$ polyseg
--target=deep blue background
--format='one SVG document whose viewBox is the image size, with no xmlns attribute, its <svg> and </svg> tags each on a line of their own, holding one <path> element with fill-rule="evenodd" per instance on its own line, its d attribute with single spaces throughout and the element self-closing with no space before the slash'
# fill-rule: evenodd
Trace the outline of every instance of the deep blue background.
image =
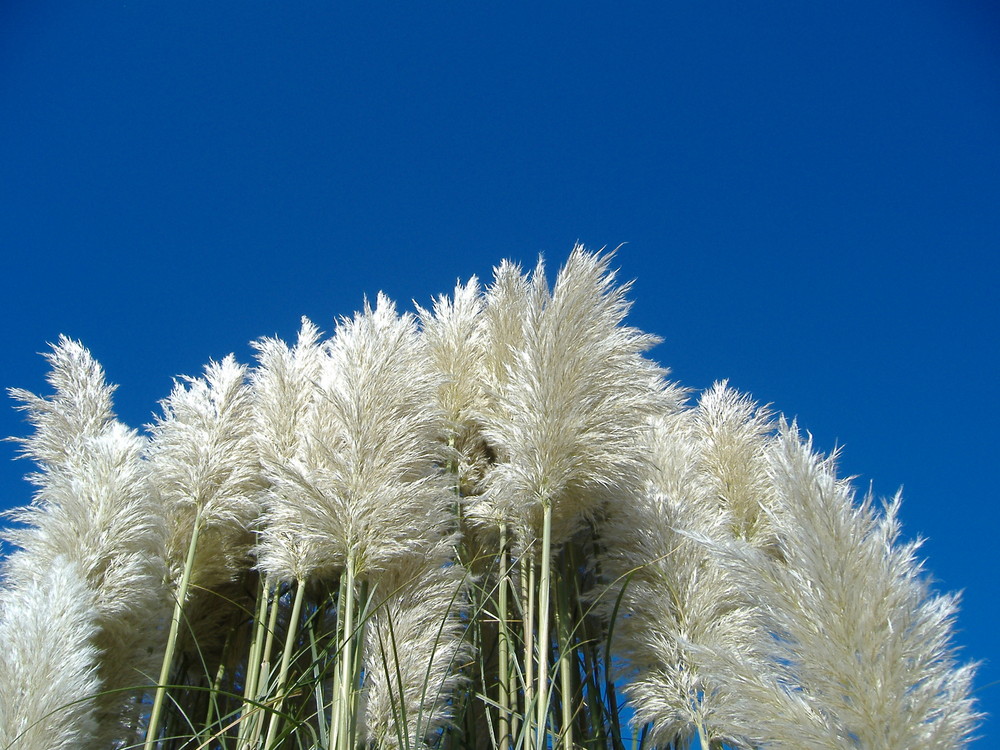
<svg viewBox="0 0 1000 750">
<path fill-rule="evenodd" d="M 983 709 L 1000 711 L 995 623 L 998 615 L 998 305 L 1000 210 L 1000 20 L 992 3 L 967 0 L 843 0 L 837 3 L 762 2 L 580 3 L 376 3 L 94 0 L 84 3 L 8 0 L 0 5 L 0 384 L 47 392 L 40 351 L 61 332 L 83 340 L 119 384 L 118 413 L 134 427 L 146 423 L 176 374 L 196 374 L 207 360 L 232 352 L 249 361 L 248 341 L 263 335 L 293 336 L 304 313 L 330 332 L 335 316 L 350 313 L 381 288 L 402 303 L 421 302 L 509 256 L 531 265 L 540 251 L 557 267 L 577 239 L 594 248 L 625 243 L 617 259 L 624 278 L 637 278 L 633 323 L 666 338 L 655 354 L 686 385 L 702 389 L 721 377 L 802 422 L 824 450 L 844 445 L 843 471 L 885 496 L 904 485 L 906 534 L 928 536 L 924 551 L 940 590 L 966 590 L 957 639 L 968 659 L 986 660 L 978 681 Z M 31 496 L 10 443 L 0 445 L 0 504 L 22 504 Z M 25 435 L 19 413 L 0 408 L 0 434 Z"/>
</svg>

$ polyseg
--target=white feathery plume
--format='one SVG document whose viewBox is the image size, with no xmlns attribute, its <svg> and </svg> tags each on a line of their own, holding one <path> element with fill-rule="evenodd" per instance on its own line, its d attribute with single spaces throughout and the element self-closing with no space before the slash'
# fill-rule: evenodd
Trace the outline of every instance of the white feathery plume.
<svg viewBox="0 0 1000 750">
<path fill-rule="evenodd" d="M 461 566 L 450 561 L 453 540 L 443 536 L 423 560 L 415 560 L 413 566 L 390 575 L 378 577 L 373 596 L 377 604 L 366 631 L 365 660 L 365 722 L 368 741 L 385 750 L 417 750 L 428 746 L 428 740 L 451 720 L 454 692 L 462 683 L 461 668 L 472 658 L 458 610 L 467 602 L 467 574 Z"/>
<path fill-rule="evenodd" d="M 668 404 L 661 369 L 640 355 L 659 339 L 622 324 L 631 304 L 625 298 L 631 284 L 615 286 L 615 273 L 608 268 L 613 255 L 589 253 L 577 245 L 560 273 L 550 294 L 541 263 L 533 274 L 521 316 L 523 342 L 516 343 L 517 325 L 511 325 L 512 345 L 502 355 L 505 360 L 491 408 L 484 415 L 484 433 L 500 459 L 487 478 L 488 493 L 529 529 L 540 530 L 542 504 L 552 503 L 553 547 L 569 537 L 583 518 L 592 514 L 607 496 L 640 484 L 644 465 L 642 441 L 648 415 Z"/>
<path fill-rule="evenodd" d="M 317 568 L 339 571 L 352 558 L 357 576 L 380 571 L 414 553 L 447 515 L 448 492 L 436 466 L 440 457 L 441 419 L 433 400 L 441 378 L 431 368 L 412 315 L 397 316 L 393 302 L 380 293 L 374 311 L 368 305 L 352 319 L 341 320 L 324 359 L 317 395 L 306 423 L 300 456 L 288 462 L 284 475 L 275 489 L 289 503 L 295 504 L 307 536 L 317 555 Z"/>
<path fill-rule="evenodd" d="M 104 691 L 97 699 L 97 716 L 100 728 L 93 747 L 103 747 L 135 728 L 138 707 L 135 693 L 114 691 L 147 684 L 159 661 L 154 625 L 165 615 L 163 581 L 164 521 L 151 498 L 141 457 L 145 441 L 120 424 L 113 423 L 101 434 L 82 441 L 74 458 L 61 468 L 49 470 L 35 500 L 44 502 L 12 513 L 13 518 L 33 525 L 9 532 L 9 538 L 23 548 L 9 557 L 5 573 L 9 581 L 23 580 L 61 555 L 79 565 L 94 593 L 98 629 L 93 640 L 100 653 L 99 672 Z"/>
<path fill-rule="evenodd" d="M 263 338 L 251 344 L 257 352 L 258 365 L 251 373 L 256 440 L 263 460 L 272 465 L 278 465 L 297 456 L 303 439 L 303 430 L 318 391 L 318 382 L 323 360 L 323 353 L 319 341 L 322 332 L 310 321 L 303 316 L 295 347 L 290 347 L 278 338 Z"/>
<path fill-rule="evenodd" d="M 170 396 L 161 402 L 163 413 L 150 428 L 151 440 L 148 451 L 151 478 L 171 524 L 166 553 L 173 581 L 180 579 L 191 538 L 198 526 L 199 541 L 192 583 L 208 588 L 229 580 L 247 567 L 251 542 L 250 529 L 259 517 L 260 471 L 253 434 L 254 425 L 250 389 L 246 382 L 246 368 L 229 355 L 220 362 L 211 362 L 205 369 L 205 377 L 176 381 Z"/>
<path fill-rule="evenodd" d="M 757 406 L 750 397 L 729 387 L 726 381 L 716 383 L 701 396 L 696 411 L 694 439 L 699 442 L 704 475 L 713 496 L 710 502 L 726 510 L 736 536 L 762 547 L 772 543 L 766 511 L 769 504 L 770 483 L 766 456 L 767 436 L 774 430 L 769 409 Z"/>
<path fill-rule="evenodd" d="M 857 505 L 849 482 L 837 478 L 833 459 L 814 454 L 810 440 L 802 440 L 795 425 L 784 424 L 767 457 L 776 504 L 771 514 L 779 546 L 779 559 L 745 547 L 730 554 L 730 563 L 744 572 L 744 585 L 755 592 L 769 618 L 771 662 L 770 669 L 750 674 L 743 664 L 728 664 L 740 702 L 731 703 L 734 724 L 745 724 L 768 747 L 948 749 L 964 747 L 979 719 L 969 695 L 974 666 L 957 666 L 950 630 L 957 607 L 956 597 L 932 595 L 915 554 L 919 542 L 899 544 L 898 497 L 877 515 L 870 495 Z M 809 730 L 809 744 L 804 744 L 803 730 Z"/>
<path fill-rule="evenodd" d="M 691 649 L 707 649 L 729 653 L 752 665 L 762 660 L 753 650 L 761 626 L 749 600 L 733 573 L 716 563 L 700 539 L 729 540 L 733 532 L 730 512 L 718 505 L 715 442 L 724 437 L 717 430 L 713 440 L 705 439 L 704 416 L 698 409 L 654 418 L 649 447 L 651 465 L 647 489 L 609 505 L 608 515 L 600 527 L 604 550 L 600 565 L 606 579 L 612 581 L 609 590 L 599 592 L 598 607 L 609 618 L 617 606 L 628 615 L 613 622 L 614 651 L 625 658 L 628 678 L 623 687 L 635 712 L 633 722 L 637 730 L 650 723 L 649 742 L 658 747 L 686 741 L 699 734 L 710 740 L 735 741 L 716 720 L 717 707 L 730 699 L 724 683 L 710 670 L 700 668 Z"/>
<path fill-rule="evenodd" d="M 0 747 L 16 750 L 76 750 L 92 746 L 96 730 L 94 694 L 101 688 L 97 673 L 97 652 L 92 642 L 97 629 L 94 593 L 86 583 L 85 575 L 77 563 L 58 555 L 31 576 L 0 592 L 0 716 Z"/>
<path fill-rule="evenodd" d="M 553 551 L 564 543 L 614 495 L 624 494 L 641 485 L 645 466 L 644 439 L 649 416 L 670 404 L 661 369 L 640 355 L 659 340 L 622 324 L 631 304 L 625 298 L 630 285 L 615 286 L 615 273 L 609 269 L 611 254 L 593 254 L 576 245 L 550 292 L 541 261 L 528 284 L 523 313 L 514 312 L 514 321 L 520 322 L 520 342 L 499 353 L 505 371 L 494 371 L 496 386 L 483 417 L 483 434 L 498 458 L 485 480 L 484 506 L 514 528 L 523 577 L 528 583 L 525 621 L 525 703 L 535 705 L 535 718 L 525 718 L 526 747 L 544 747 L 549 732 L 550 644 Z M 572 745 L 570 706 L 566 702 L 561 720 L 567 729 L 561 741 Z M 517 324 L 509 327 L 516 342 Z"/>
<path fill-rule="evenodd" d="M 113 419 L 110 396 L 114 388 L 105 383 L 102 369 L 79 343 L 62 338 L 49 358 L 54 368 L 48 379 L 58 390 L 48 399 L 15 390 L 37 431 L 22 441 L 25 453 L 38 461 L 40 471 L 31 477 L 38 488 L 32 505 L 7 514 L 27 526 L 5 532 L 8 539 L 21 548 L 6 560 L 4 574 L 10 586 L 34 578 L 37 570 L 46 568 L 60 555 L 78 564 L 94 594 L 97 611 L 95 643 L 101 654 L 99 674 L 106 692 L 98 698 L 97 717 L 101 727 L 94 746 L 104 746 L 135 724 L 135 696 L 118 689 L 145 684 L 156 659 L 150 626 L 162 613 L 162 590 L 165 523 L 149 488 L 142 453 L 146 441 Z"/>
<path fill-rule="evenodd" d="M 301 490 L 294 473 L 289 477 L 289 462 L 301 457 L 307 421 L 319 391 L 318 383 L 324 360 L 323 350 L 319 343 L 320 331 L 304 317 L 296 345 L 292 348 L 276 338 L 265 338 L 252 344 L 258 351 L 258 365 L 251 375 L 253 389 L 254 435 L 266 485 L 263 496 L 264 509 L 260 542 L 257 549 L 258 568 L 274 580 L 284 582 L 307 580 L 317 562 L 317 555 L 305 530 L 296 498 Z M 288 497 L 281 489 L 290 485 L 292 492 Z"/>
<path fill-rule="evenodd" d="M 477 280 L 474 276 L 467 284 L 456 284 L 453 297 L 442 295 L 435 299 L 432 312 L 417 306 L 417 312 L 422 328 L 422 334 L 432 367 L 444 377 L 438 388 L 436 401 L 443 416 L 449 447 L 449 458 L 463 494 L 471 494 L 485 470 L 485 453 L 477 417 L 485 408 L 486 396 L 483 378 L 487 354 L 482 313 L 485 305 Z"/>
<path fill-rule="evenodd" d="M 18 408 L 26 412 L 28 421 L 36 428 L 33 436 L 16 441 L 22 444 L 22 455 L 31 458 L 40 466 L 58 466 L 72 456 L 79 442 L 86 437 L 99 434 L 107 424 L 114 420 L 112 397 L 115 387 L 106 383 L 103 368 L 79 342 L 61 334 L 51 353 L 44 355 L 52 367 L 46 381 L 55 389 L 55 393 L 49 400 L 22 389 L 9 389 L 10 395 L 22 403 Z"/>
<path fill-rule="evenodd" d="M 246 370 L 231 354 L 219 362 L 209 362 L 203 378 L 188 378 L 175 384 L 171 394 L 161 402 L 163 413 L 150 428 L 151 438 L 148 455 L 151 479 L 170 523 L 166 554 L 174 604 L 144 743 L 145 750 L 153 750 L 159 737 L 168 683 L 180 639 L 185 605 L 196 600 L 193 591 L 216 591 L 249 569 L 253 543 L 252 528 L 260 518 L 260 465 L 253 436 L 254 423 L 250 388 L 246 381 Z"/>
<path fill-rule="evenodd" d="M 485 342 L 485 369 L 484 376 L 488 388 L 495 393 L 508 381 L 516 354 L 524 345 L 526 333 L 526 320 L 532 288 L 531 280 L 522 270 L 520 266 L 505 259 L 493 271 L 493 282 L 486 291 L 484 298 L 483 331 Z M 544 270 L 538 271 L 544 276 Z"/>
<path fill-rule="evenodd" d="M 511 374 L 514 360 L 524 344 L 526 320 L 532 287 L 530 279 L 522 271 L 520 266 L 505 259 L 493 271 L 493 282 L 484 293 L 484 307 L 481 315 L 483 359 L 479 376 L 483 384 L 485 400 L 477 414 L 473 415 L 482 433 L 482 425 L 489 420 L 489 414 L 494 412 L 496 420 L 502 418 L 495 410 L 496 394 L 503 391 Z M 509 509 L 500 507 L 495 496 L 483 495 L 486 474 L 497 460 L 504 461 L 504 456 L 495 453 L 503 447 L 496 445 L 483 445 L 487 455 L 480 482 L 475 494 L 466 500 L 465 516 L 479 532 L 494 533 L 500 526 L 509 524 L 517 520 L 508 517 Z"/>
<path fill-rule="evenodd" d="M 950 642 L 952 621 L 957 608 L 956 597 L 931 595 L 915 553 L 920 542 L 899 544 L 898 497 L 880 517 L 873 513 L 871 496 L 855 506 L 850 483 L 837 479 L 833 460 L 814 455 L 810 441 L 802 441 L 795 426 L 784 425 L 770 455 L 771 470 L 782 512 L 775 514 L 785 560 L 774 587 L 776 624 L 789 640 L 793 669 L 804 692 L 817 698 L 825 713 L 852 740 L 865 747 L 920 748 L 951 748 L 963 745 L 977 720 L 968 694 L 973 668 L 957 667 Z"/>
</svg>

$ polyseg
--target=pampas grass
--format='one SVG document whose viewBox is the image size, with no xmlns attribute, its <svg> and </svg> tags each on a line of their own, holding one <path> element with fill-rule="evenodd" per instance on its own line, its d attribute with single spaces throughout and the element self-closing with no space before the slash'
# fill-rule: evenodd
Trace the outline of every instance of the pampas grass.
<svg viewBox="0 0 1000 750">
<path fill-rule="evenodd" d="M 98 652 L 92 641 L 97 632 L 94 593 L 87 585 L 79 565 L 64 557 L 58 556 L 48 561 L 44 569 L 5 588 L 0 597 L 0 641 L 4 646 L 0 653 L 0 747 L 27 750 L 72 750 L 91 746 L 98 731 L 95 697 L 100 685 L 97 673 Z"/>
<path fill-rule="evenodd" d="M 24 455 L 33 459 L 40 470 L 30 477 L 37 489 L 32 505 L 13 511 L 10 516 L 25 526 L 10 531 L 6 538 L 20 548 L 5 561 L 4 574 L 9 586 L 35 586 L 39 572 L 49 569 L 57 557 L 73 563 L 85 579 L 95 606 L 93 645 L 102 655 L 97 672 L 103 689 L 95 701 L 95 718 L 99 727 L 92 747 L 104 747 L 137 731 L 139 689 L 160 666 L 160 641 L 147 624 L 163 616 L 166 596 L 163 585 L 166 523 L 148 480 L 148 468 L 142 457 L 147 441 L 115 420 L 112 408 L 113 387 L 106 383 L 102 368 L 79 343 L 62 337 L 48 358 L 53 368 L 48 379 L 56 390 L 49 399 L 20 390 L 12 391 L 36 428 L 33 435 L 20 441 Z"/>
<path fill-rule="evenodd" d="M 769 656 L 765 668 L 750 674 L 744 663 L 730 656 L 717 663 L 724 679 L 738 687 L 739 701 L 730 704 L 732 722 L 771 747 L 801 747 L 806 739 L 814 747 L 956 748 L 970 736 L 978 718 L 969 696 L 973 667 L 957 666 L 949 632 L 957 609 L 957 598 L 930 594 L 916 551 L 920 542 L 899 543 L 898 496 L 878 509 L 871 494 L 856 503 L 851 485 L 836 476 L 834 457 L 819 456 L 794 425 L 782 422 L 768 448 L 767 463 L 774 504 L 771 514 L 779 554 L 771 556 L 737 543 L 722 552 L 722 559 L 738 570 L 742 587 L 753 594 L 767 626 L 761 645 Z"/>
<path fill-rule="evenodd" d="M 543 263 L 528 272 L 505 260 L 484 287 L 475 278 L 409 315 L 384 296 L 338 323 L 328 339 L 306 319 L 294 344 L 260 338 L 252 368 L 230 357 L 209 364 L 201 377 L 178 379 L 145 437 L 116 421 L 103 371 L 81 344 L 62 337 L 50 353 L 52 397 L 12 390 L 34 429 L 20 449 L 37 467 L 32 505 L 14 511 L 0 603 L 0 747 L 295 750 L 607 750 L 761 748 L 956 748 L 965 746 L 979 719 L 971 694 L 974 665 L 960 664 L 951 636 L 958 599 L 931 591 L 913 542 L 901 541 L 898 502 L 861 498 L 798 430 L 723 382 L 694 402 L 645 354 L 659 339 L 627 325 L 629 285 L 616 282 L 612 253 L 591 253 L 577 246 L 550 286 Z"/>
</svg>

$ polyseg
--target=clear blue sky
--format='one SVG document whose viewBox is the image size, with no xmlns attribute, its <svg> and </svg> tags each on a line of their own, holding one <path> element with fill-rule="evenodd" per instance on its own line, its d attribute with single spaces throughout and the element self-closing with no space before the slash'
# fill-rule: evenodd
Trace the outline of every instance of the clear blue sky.
<svg viewBox="0 0 1000 750">
<path fill-rule="evenodd" d="M 532 264 L 540 251 L 557 266 L 577 239 L 593 248 L 627 243 L 617 258 L 624 277 L 637 279 L 633 323 L 665 337 L 655 354 L 686 385 L 702 389 L 721 377 L 802 422 L 823 449 L 844 445 L 843 470 L 887 496 L 903 485 L 905 533 L 929 537 L 923 551 L 941 590 L 966 590 L 958 637 L 967 658 L 987 660 L 979 679 L 983 709 L 1000 713 L 998 623 L 998 371 L 1000 251 L 1000 11 L 986 0 L 844 0 L 840 2 L 490 3 L 368 3 L 151 0 L 64 2 L 5 0 L 0 6 L 0 331 L 0 385 L 44 391 L 42 350 L 61 333 L 83 340 L 119 384 L 118 413 L 134 427 L 146 423 L 176 374 L 196 374 L 207 360 L 232 352 L 249 361 L 248 341 L 263 335 L 293 336 L 303 313 L 326 329 L 380 289 L 399 301 L 423 301 L 508 256 Z M 30 497 L 11 444 L 0 446 L 1 503 L 22 504 Z M 19 412 L 0 407 L 0 435 L 25 435 Z M 979 748 L 997 743 L 996 721 L 985 725 Z"/>
</svg>

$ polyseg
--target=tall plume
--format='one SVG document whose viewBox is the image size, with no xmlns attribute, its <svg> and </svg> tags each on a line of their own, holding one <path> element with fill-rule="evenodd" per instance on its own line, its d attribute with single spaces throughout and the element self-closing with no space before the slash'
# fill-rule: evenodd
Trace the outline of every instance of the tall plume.
<svg viewBox="0 0 1000 750">
<path fill-rule="evenodd" d="M 164 520 L 151 491 L 142 454 L 146 441 L 114 419 L 111 401 L 112 387 L 105 383 L 103 370 L 81 344 L 62 337 L 48 358 L 53 368 L 47 380 L 57 389 L 48 400 L 22 390 L 13 391 L 36 429 L 33 435 L 22 440 L 23 454 L 34 459 L 40 470 L 29 478 L 38 487 L 32 504 L 9 515 L 26 526 L 7 532 L 7 538 L 20 548 L 6 560 L 4 574 L 10 586 L 25 585 L 61 557 L 76 564 L 91 590 L 96 609 L 94 643 L 101 655 L 98 674 L 105 690 L 97 701 L 96 715 L 101 727 L 94 746 L 105 747 L 115 738 L 134 730 L 138 708 L 135 694 L 122 689 L 146 684 L 157 659 L 150 623 L 163 613 Z"/>
<path fill-rule="evenodd" d="M 301 445 L 274 488 L 284 503 L 294 507 L 294 513 L 305 530 L 304 538 L 315 556 L 314 568 L 335 572 L 341 570 L 350 556 L 355 560 L 357 575 L 383 570 L 413 554 L 421 554 L 421 546 L 437 536 L 447 509 L 448 493 L 436 466 L 441 454 L 442 421 L 433 401 L 440 377 L 431 370 L 412 315 L 397 316 L 393 303 L 380 293 L 375 310 L 366 305 L 364 312 L 338 323 L 334 339 L 327 345 L 312 406 L 305 420 Z"/>
<path fill-rule="evenodd" d="M 746 422 L 724 423 L 717 419 L 717 399 L 708 399 L 694 409 L 656 418 L 650 435 L 648 483 L 643 491 L 624 496 L 609 506 L 607 517 L 600 525 L 603 551 L 600 565 L 609 586 L 596 592 L 597 604 L 613 629 L 615 653 L 624 657 L 624 690 L 634 710 L 634 732 L 650 724 L 649 741 L 658 747 L 687 743 L 700 734 L 707 741 L 737 740 L 717 718 L 718 711 L 731 698 L 720 675 L 700 665 L 699 650 L 726 653 L 754 665 L 763 659 L 754 649 L 762 626 L 737 576 L 714 559 L 705 540 L 723 544 L 734 538 L 734 513 L 719 502 L 719 446 L 743 442 L 743 452 L 763 456 L 764 436 L 755 433 L 756 451 L 749 448 Z M 629 614 L 611 623 L 610 616 L 618 610 Z M 716 429 L 706 434 L 705 422 L 716 424 Z"/>
<path fill-rule="evenodd" d="M 468 283 L 456 285 L 453 296 L 442 295 L 435 300 L 432 311 L 417 307 L 423 337 L 431 366 L 443 376 L 437 390 L 436 402 L 442 414 L 448 447 L 447 461 L 463 495 L 473 494 L 485 471 L 486 458 L 478 417 L 487 401 L 483 375 L 488 351 L 484 328 L 484 302 L 477 279 L 473 277 Z"/>
<path fill-rule="evenodd" d="M 503 357 L 494 373 L 496 391 L 484 416 L 485 434 L 500 459 L 486 480 L 489 494 L 519 525 L 538 533 L 541 502 L 552 502 L 555 546 L 569 537 L 584 518 L 592 514 L 609 495 L 641 483 L 644 462 L 642 437 L 650 414 L 668 404 L 661 379 L 664 372 L 640 355 L 659 339 L 622 324 L 631 304 L 626 299 L 630 284 L 615 286 L 615 273 L 608 268 L 613 255 L 589 253 L 577 245 L 549 291 L 542 264 L 536 268 L 523 297 L 523 311 L 506 330 L 493 336 L 510 342 L 496 356 Z"/>
<path fill-rule="evenodd" d="M 94 696 L 101 687 L 97 672 L 97 651 L 93 644 L 97 615 L 93 590 L 88 586 L 79 564 L 59 555 L 32 576 L 24 577 L 0 592 L 0 712 L 0 747 L 16 750 L 75 750 L 96 745 L 97 723 Z"/>
<path fill-rule="evenodd" d="M 964 746 L 979 718 L 969 694 L 974 665 L 958 666 L 950 639 L 957 598 L 931 594 L 915 553 L 920 542 L 899 543 L 898 497 L 877 514 L 870 495 L 857 504 L 850 483 L 837 477 L 833 459 L 814 454 L 810 440 L 802 439 L 795 425 L 783 424 L 768 452 L 768 472 L 774 495 L 773 521 L 779 554 L 770 555 L 746 545 L 729 554 L 730 564 L 743 572 L 743 585 L 755 594 L 759 608 L 767 617 L 769 667 L 755 671 L 730 658 L 722 665 L 739 699 L 728 704 L 734 724 L 747 727 L 747 734 L 774 747 L 874 747 L 946 749 Z"/>
<path fill-rule="evenodd" d="M 245 367 L 230 356 L 206 366 L 204 378 L 189 378 L 176 382 L 170 396 L 161 402 L 163 413 L 150 428 L 151 440 L 148 452 L 151 477 L 170 522 L 167 552 L 172 581 L 180 578 L 196 523 L 199 527 L 199 540 L 192 584 L 206 588 L 222 585 L 249 567 L 249 551 L 252 545 L 251 528 L 259 517 L 260 470 L 253 435 L 252 405 Z"/>
<path fill-rule="evenodd" d="M 301 463 L 304 453 L 305 430 L 319 392 L 318 382 L 325 357 L 319 341 L 320 332 L 310 321 L 303 319 L 296 346 L 290 347 L 275 338 L 266 338 L 253 343 L 258 353 L 258 365 L 252 374 L 253 393 L 254 437 L 260 457 L 265 488 L 263 496 L 264 510 L 260 542 L 257 549 L 258 567 L 276 581 L 306 581 L 318 565 L 318 557 L 302 519 L 301 509 L 297 499 L 303 488 L 299 479 L 306 470 L 295 468 L 297 462 Z"/>
</svg>

